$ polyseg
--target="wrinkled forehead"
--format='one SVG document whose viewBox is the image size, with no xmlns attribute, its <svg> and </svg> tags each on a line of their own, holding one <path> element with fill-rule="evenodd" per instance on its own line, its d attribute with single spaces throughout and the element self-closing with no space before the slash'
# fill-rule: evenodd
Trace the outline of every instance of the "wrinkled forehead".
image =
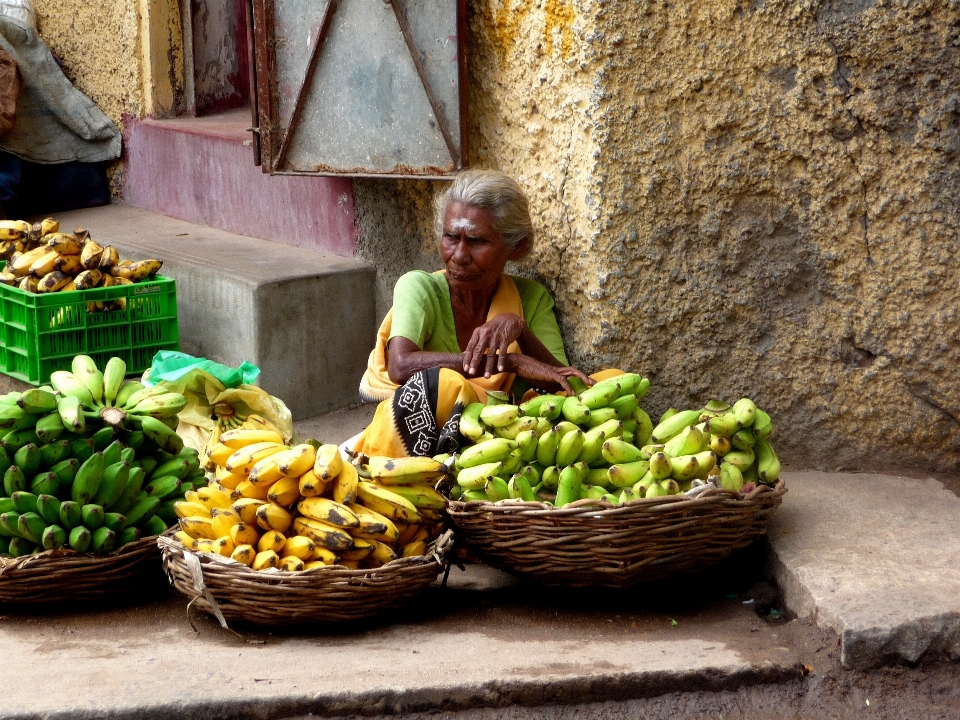
<svg viewBox="0 0 960 720">
<path fill-rule="evenodd" d="M 448 229 L 455 232 L 464 231 L 469 232 L 477 230 L 476 224 L 468 218 L 459 216 L 454 216 L 448 224 Z"/>
</svg>

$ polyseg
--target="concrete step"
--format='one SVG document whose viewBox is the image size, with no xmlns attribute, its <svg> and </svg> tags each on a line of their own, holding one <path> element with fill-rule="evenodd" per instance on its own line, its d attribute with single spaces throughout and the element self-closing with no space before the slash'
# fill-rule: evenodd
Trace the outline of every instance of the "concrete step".
<svg viewBox="0 0 960 720">
<path fill-rule="evenodd" d="M 374 269 L 364 262 L 327 253 L 314 252 L 197 225 L 130 206 L 120 204 L 62 213 L 57 217 L 64 227 L 85 226 L 99 243 L 115 245 L 124 259 L 162 258 L 162 274 L 176 279 L 181 350 L 235 367 L 245 360 L 261 367 L 260 386 L 287 403 L 296 418 L 313 417 L 357 402 L 359 381 L 375 338 Z"/>
<path fill-rule="evenodd" d="M 841 660 L 846 667 L 859 669 L 897 663 L 915 663 L 926 654 L 960 659 L 960 497 L 937 479 L 871 474 L 834 474 L 818 472 L 797 472 L 787 474 L 788 491 L 769 528 L 770 570 L 781 590 L 786 606 L 801 617 L 815 618 L 819 626 L 841 636 Z"/>
<path fill-rule="evenodd" d="M 254 163 L 251 141 L 249 109 L 242 109 L 204 117 L 132 121 L 125 127 L 124 203 L 194 223 L 301 247 L 351 257 L 356 249 L 355 215 L 351 180 L 344 178 L 264 175 Z"/>
</svg>

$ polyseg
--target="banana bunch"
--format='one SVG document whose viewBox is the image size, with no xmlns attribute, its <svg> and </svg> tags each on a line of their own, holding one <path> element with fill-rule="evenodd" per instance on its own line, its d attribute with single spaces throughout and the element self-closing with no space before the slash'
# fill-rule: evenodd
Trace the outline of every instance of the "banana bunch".
<svg viewBox="0 0 960 720">
<path fill-rule="evenodd" d="M 174 506 L 182 528 L 176 536 L 183 545 L 199 552 L 211 552 L 227 556 L 255 570 L 302 571 L 334 564 L 354 569 L 379 567 L 400 556 L 423 555 L 428 542 L 438 536 L 442 528 L 440 512 L 446 505 L 446 498 L 433 488 L 432 483 L 447 476 L 443 463 L 427 458 L 372 458 L 361 468 L 343 460 L 337 445 L 308 442 L 291 447 L 284 443 L 281 432 L 261 417 L 251 414 L 235 428 L 220 431 L 217 440 L 204 449 L 204 459 L 213 465 L 214 482 Z"/>
<path fill-rule="evenodd" d="M 631 372 L 600 381 L 572 396 L 541 395 L 519 406 L 501 402 L 485 405 L 478 402 L 465 408 L 460 421 L 460 434 L 472 443 L 452 459 L 456 482 L 450 493 L 451 499 L 490 501 L 512 500 L 548 502 L 558 508 L 581 499 L 601 500 L 618 505 L 637 499 L 678 494 L 708 481 L 739 492 L 746 482 L 775 482 L 780 465 L 766 440 L 771 428 L 769 417 L 746 398 L 732 406 L 714 401 L 702 410 L 666 413 L 656 428 L 640 404 L 650 387 L 649 380 Z"/>
<path fill-rule="evenodd" d="M 102 246 L 90 238 L 89 232 L 82 228 L 76 228 L 74 233 L 59 233 L 59 224 L 51 217 L 42 222 L 31 225 L 24 221 L 0 221 L 0 257 L 8 262 L 0 275 L 0 283 L 31 293 L 65 292 L 131 284 L 152 278 L 159 270 L 163 262 L 154 259 L 138 261 L 120 260 L 117 250 L 112 245 Z M 126 298 L 110 301 L 92 301 L 87 303 L 87 312 L 102 312 L 126 309 Z"/>
<path fill-rule="evenodd" d="M 93 359 L 85 355 L 79 355 L 73 358 L 70 371 L 56 371 L 51 374 L 51 388 L 27 391 L 33 406 L 49 413 L 51 423 L 56 424 L 55 414 L 64 426 L 74 431 L 82 431 L 88 419 L 98 420 L 109 425 L 142 431 L 155 445 L 170 454 L 177 454 L 183 449 L 183 441 L 175 431 L 178 423 L 177 414 L 188 402 L 182 394 L 167 391 L 163 383 L 148 388 L 138 381 L 126 379 L 126 364 L 120 357 L 112 357 L 101 372 Z"/>
<path fill-rule="evenodd" d="M 82 553 L 107 553 L 139 538 L 160 534 L 177 521 L 174 503 L 206 486 L 205 474 L 200 467 L 198 452 L 181 444 L 175 455 L 166 451 L 143 430 L 105 424 L 97 413 L 76 413 L 76 397 L 57 395 L 51 386 L 0 396 L 0 543 L 0 555 L 18 556 L 66 547 Z M 61 417 L 61 403 L 68 420 Z"/>
</svg>

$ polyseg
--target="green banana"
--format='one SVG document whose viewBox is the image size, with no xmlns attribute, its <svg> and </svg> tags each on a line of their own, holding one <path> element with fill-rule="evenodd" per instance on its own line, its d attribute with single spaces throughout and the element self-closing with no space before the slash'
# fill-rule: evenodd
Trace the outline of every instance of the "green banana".
<svg viewBox="0 0 960 720">
<path fill-rule="evenodd" d="M 45 414 L 53 412 L 57 409 L 57 400 L 54 394 L 38 388 L 33 388 L 23 393 L 16 404 L 27 414 Z"/>
<path fill-rule="evenodd" d="M 34 512 L 28 512 L 20 515 L 17 520 L 17 526 L 20 537 L 24 538 L 38 545 L 41 543 L 43 531 L 48 526 L 45 520 L 38 514 Z"/>
<path fill-rule="evenodd" d="M 535 417 L 540 415 L 540 408 L 546 403 L 554 401 L 558 396 L 547 394 L 542 394 L 534 397 L 527 401 L 520 404 L 519 408 L 522 415 L 527 416 Z"/>
<path fill-rule="evenodd" d="M 47 494 L 40 494 L 36 500 L 36 511 L 43 517 L 45 521 L 51 525 L 56 525 L 60 523 L 60 514 L 61 502 L 54 496 Z"/>
<path fill-rule="evenodd" d="M 27 482 L 26 477 L 21 469 L 16 465 L 11 465 L 4 474 L 3 483 L 5 492 L 8 497 L 12 496 L 14 492 L 25 491 L 27 487 Z"/>
<path fill-rule="evenodd" d="M 562 396 L 549 396 L 551 399 L 540 406 L 538 415 L 542 418 L 552 421 L 560 417 L 562 411 L 562 407 L 567 398 Z"/>
<path fill-rule="evenodd" d="M 41 447 L 40 450 L 40 469 L 47 469 L 60 462 L 69 456 L 70 446 L 70 441 L 66 440 L 57 440 Z"/>
<path fill-rule="evenodd" d="M 102 506 L 91 503 L 81 506 L 81 522 L 83 526 L 92 531 L 97 529 L 103 525 L 104 521 L 104 510 Z"/>
<path fill-rule="evenodd" d="M 181 488 L 181 481 L 173 476 L 160 476 L 150 480 L 150 482 L 142 489 L 151 497 L 155 497 L 163 500 L 178 495 L 182 495 Z"/>
<path fill-rule="evenodd" d="M 687 455 L 670 459 L 671 471 L 670 477 L 678 481 L 685 481 L 695 477 L 700 473 L 697 457 L 694 455 Z"/>
<path fill-rule="evenodd" d="M 485 491 L 481 489 L 482 490 L 463 490 L 462 499 L 464 502 L 477 501 L 483 501 L 485 502 L 489 500 Z"/>
<path fill-rule="evenodd" d="M 173 476 L 180 480 L 184 480 L 191 471 L 191 461 L 187 458 L 179 456 L 159 463 L 150 473 L 149 477 Z"/>
<path fill-rule="evenodd" d="M 541 476 L 541 483 L 544 488 L 548 490 L 554 490 L 558 487 L 560 475 L 560 470 L 556 465 L 552 465 L 545 468 Z"/>
<path fill-rule="evenodd" d="M 559 434 L 561 438 L 568 433 L 573 432 L 580 429 L 578 425 L 565 420 L 560 422 L 553 426 Z"/>
<path fill-rule="evenodd" d="M 555 459 L 560 440 L 560 433 L 555 429 L 551 429 L 539 438 L 536 454 L 536 458 L 538 463 L 545 467 L 550 466 L 555 464 Z"/>
<path fill-rule="evenodd" d="M 168 524 L 162 520 L 159 516 L 155 514 L 147 520 L 140 526 L 143 528 L 142 535 L 144 537 L 150 537 L 159 535 L 166 531 Z"/>
<path fill-rule="evenodd" d="M 62 548 L 67 544 L 67 535 L 64 529 L 58 525 L 54 524 L 50 524 L 44 530 L 41 536 L 41 543 L 44 549 L 50 550 Z"/>
<path fill-rule="evenodd" d="M 134 380 L 127 380 L 122 383 L 114 400 L 114 406 L 122 408 L 126 407 L 131 398 L 137 393 L 145 389 L 143 384 Z"/>
<path fill-rule="evenodd" d="M 632 501 L 641 499 L 644 497 L 636 492 L 631 488 L 624 488 L 620 493 L 618 497 L 618 503 L 616 504 L 623 505 Z"/>
<path fill-rule="evenodd" d="M 703 479 L 705 479 L 710 472 L 715 466 L 717 462 L 717 458 L 716 454 L 709 450 L 705 450 L 694 455 L 698 464 L 698 473 L 696 477 Z"/>
<path fill-rule="evenodd" d="M 141 419 L 141 429 L 149 440 L 155 443 L 160 449 L 173 455 L 178 454 L 183 448 L 183 440 L 175 431 L 171 429 L 160 420 L 149 416 L 143 416 Z"/>
<path fill-rule="evenodd" d="M 581 474 L 576 465 L 570 465 L 562 470 L 559 476 L 555 503 L 555 507 L 561 508 L 570 503 L 581 499 L 581 495 L 583 479 Z"/>
<path fill-rule="evenodd" d="M 94 405 L 98 406 L 102 405 L 103 385 L 103 376 L 93 359 L 86 355 L 78 355 L 73 358 L 72 365 L 72 369 L 73 375 L 83 383 L 90 392 Z"/>
<path fill-rule="evenodd" d="M 145 436 L 143 432 L 139 430 L 135 431 L 129 431 L 126 435 L 123 440 L 125 446 L 136 451 L 140 449 L 145 440 Z"/>
<path fill-rule="evenodd" d="M 732 445 L 734 449 L 743 451 L 753 449 L 757 436 L 753 433 L 752 428 L 745 428 L 734 434 L 730 439 Z"/>
<path fill-rule="evenodd" d="M 741 423 L 732 412 L 710 418 L 708 421 L 709 432 L 713 435 L 728 438 L 741 429 Z"/>
<path fill-rule="evenodd" d="M 71 501 L 63 501 L 60 505 L 58 513 L 59 517 L 59 524 L 69 531 L 82 524 L 82 508 L 78 503 Z"/>
<path fill-rule="evenodd" d="M 560 437 L 554 459 L 555 464 L 559 467 L 565 467 L 572 464 L 577 461 L 582 449 L 584 445 L 584 432 L 578 428 L 573 432 L 568 433 Z"/>
<path fill-rule="evenodd" d="M 664 443 L 679 434 L 681 431 L 697 422 L 701 412 L 694 410 L 676 412 L 660 422 L 653 430 L 651 436 L 651 441 L 655 443 Z"/>
<path fill-rule="evenodd" d="M 582 485 L 581 494 L 581 499 L 594 499 L 598 500 L 607 494 L 607 489 L 601 486 L 589 485 Z"/>
<path fill-rule="evenodd" d="M 124 446 L 120 454 L 119 461 L 125 462 L 129 465 L 132 465 L 132 463 L 136 462 L 136 451 L 132 448 Z"/>
<path fill-rule="evenodd" d="M 37 495 L 44 494 L 48 494 L 52 495 L 58 492 L 60 484 L 58 476 L 54 473 L 49 471 L 34 476 L 30 481 L 29 487 L 31 492 Z"/>
<path fill-rule="evenodd" d="M 127 412 L 141 417 L 167 418 L 175 416 L 184 408 L 187 402 L 186 397 L 178 393 L 166 392 L 166 393 L 142 399 Z"/>
<path fill-rule="evenodd" d="M 612 486 L 609 475 L 609 467 L 590 468 L 584 482 L 590 485 L 603 487 L 608 489 Z"/>
<path fill-rule="evenodd" d="M 37 502 L 37 495 L 33 493 L 25 491 L 19 491 L 12 494 L 10 498 L 14 502 L 15 511 L 19 513 L 33 512 L 38 513 Z"/>
<path fill-rule="evenodd" d="M 711 435 L 710 448 L 719 457 L 723 457 L 730 452 L 733 448 L 732 444 L 729 438 L 721 436 Z"/>
<path fill-rule="evenodd" d="M 90 546 L 91 540 L 91 532 L 81 525 L 73 528 L 68 535 L 68 544 L 71 548 L 80 553 L 86 552 Z"/>
<path fill-rule="evenodd" d="M 642 446 L 650 443 L 653 430 L 653 423 L 646 411 L 638 407 L 633 414 L 633 418 L 637 424 L 636 430 L 634 432 L 634 444 L 638 446 Z"/>
<path fill-rule="evenodd" d="M 86 385 L 70 371 L 56 371 L 51 374 L 51 383 L 56 390 L 61 396 L 68 397 L 74 397 L 79 401 L 80 405 L 90 408 L 94 408 L 94 402 L 93 397 Z"/>
<path fill-rule="evenodd" d="M 103 372 L 103 397 L 104 401 L 107 406 L 112 406 L 124 381 L 126 373 L 126 364 L 123 359 L 115 356 L 108 361 Z"/>
<path fill-rule="evenodd" d="M 757 472 L 760 480 L 765 483 L 774 483 L 779 477 L 781 468 L 781 464 L 777 456 L 772 447 L 768 444 L 766 440 L 757 438 L 755 447 L 757 466 Z"/>
<path fill-rule="evenodd" d="M 116 533 L 105 526 L 101 526 L 92 532 L 91 537 L 90 552 L 105 554 L 110 552 L 114 549 L 116 541 Z"/>
<path fill-rule="evenodd" d="M 108 467 L 120 461 L 120 455 L 123 449 L 122 443 L 118 440 L 114 440 L 102 451 L 104 460 L 104 468 Z"/>
<path fill-rule="evenodd" d="M 611 420 L 618 420 L 617 410 L 611 407 L 603 407 L 591 411 L 590 415 L 581 425 L 590 428 L 598 427 Z"/>
<path fill-rule="evenodd" d="M 508 404 L 502 404 L 498 405 L 487 405 L 482 408 L 478 416 L 482 422 L 491 427 L 503 427 L 511 424 L 519 415 L 519 409 L 517 406 Z"/>
<path fill-rule="evenodd" d="M 143 469 L 139 467 L 132 467 L 129 472 L 129 475 L 126 487 L 121 496 L 107 509 L 121 513 L 126 513 L 137 502 L 140 493 L 145 482 L 145 474 Z"/>
<path fill-rule="evenodd" d="M 659 481 L 671 476 L 672 468 L 671 458 L 665 453 L 661 451 L 653 454 L 649 460 L 649 469 L 654 478 Z"/>
<path fill-rule="evenodd" d="M 13 459 L 14 464 L 20 468 L 27 477 L 32 476 L 38 472 L 40 465 L 40 451 L 38 445 L 32 443 L 28 443 L 17 450 Z"/>
<path fill-rule="evenodd" d="M 141 532 L 138 528 L 132 527 L 127 527 L 117 536 L 116 543 L 116 548 L 120 548 L 129 543 L 139 540 L 141 536 Z"/>
<path fill-rule="evenodd" d="M 529 430 L 519 433 L 516 438 L 516 441 L 521 452 L 522 460 L 526 463 L 533 462 L 536 458 L 536 453 L 538 442 L 538 437 L 535 430 Z"/>
<path fill-rule="evenodd" d="M 753 431 L 756 436 L 761 439 L 765 439 L 769 436 L 773 429 L 771 418 L 766 412 L 758 408 L 755 412 L 755 419 L 753 425 Z"/>
<path fill-rule="evenodd" d="M 639 406 L 639 401 L 634 394 L 629 394 L 618 397 L 608 406 L 616 410 L 618 419 L 626 421 L 633 418 L 633 415 Z"/>
<path fill-rule="evenodd" d="M 636 493 L 642 497 L 646 497 L 646 490 L 651 486 L 660 482 L 648 471 L 632 488 Z"/>
<path fill-rule="evenodd" d="M 516 441 L 504 438 L 494 438 L 466 448 L 460 455 L 456 464 L 462 469 L 505 460 L 519 445 Z M 157 470 L 162 471 L 162 467 Z"/>
<path fill-rule="evenodd" d="M 523 464 L 522 456 L 518 447 L 503 461 L 503 467 L 499 474 L 504 476 L 508 476 L 518 471 Z"/>
<path fill-rule="evenodd" d="M 101 483 L 104 467 L 103 454 L 98 452 L 94 454 L 80 466 L 71 487 L 71 499 L 82 506 L 88 504 L 96 495 Z"/>
<path fill-rule="evenodd" d="M 756 405 L 750 398 L 741 398 L 732 406 L 731 411 L 736 418 L 740 423 L 742 427 L 748 427 L 753 425 L 756 415 Z"/>
<path fill-rule="evenodd" d="M 141 525 L 154 515 L 161 502 L 158 498 L 144 496 L 136 502 L 134 506 L 129 511 L 125 513 L 126 517 L 127 527 Z"/>
<path fill-rule="evenodd" d="M 602 447 L 607 438 L 604 432 L 603 426 L 591 429 L 584 433 L 584 440 L 578 460 L 590 464 L 594 463 L 601 459 L 602 453 Z"/>
<path fill-rule="evenodd" d="M 529 478 L 522 473 L 519 473 L 514 475 L 511 481 L 516 486 L 518 493 L 518 498 L 526 502 L 535 502 L 536 498 Z"/>
<path fill-rule="evenodd" d="M 484 404 L 478 402 L 467 405 L 462 412 L 459 423 L 459 431 L 461 435 L 471 441 L 475 442 L 482 436 L 485 431 L 479 421 L 480 411 L 485 407 Z"/>
<path fill-rule="evenodd" d="M 507 482 L 500 477 L 494 476 L 488 480 L 484 488 L 488 498 L 493 502 L 510 498 L 510 494 Z"/>
<path fill-rule="evenodd" d="M 96 431 L 91 437 L 96 452 L 102 452 L 113 443 L 117 432 L 116 428 L 108 425 Z"/>
<path fill-rule="evenodd" d="M 720 467 L 719 485 L 721 488 L 735 492 L 739 492 L 744 484 L 744 479 L 742 473 L 736 466 L 729 463 L 722 463 Z"/>
<path fill-rule="evenodd" d="M 8 511 L 0 514 L 0 532 L 8 537 L 21 537 L 18 525 L 19 513 L 15 511 Z"/>
<path fill-rule="evenodd" d="M 525 477 L 532 488 L 540 483 L 543 468 L 537 463 L 531 463 L 526 465 L 525 465 L 520 469 L 519 473 Z"/>
<path fill-rule="evenodd" d="M 659 483 L 660 487 L 664 490 L 666 495 L 675 495 L 680 493 L 681 489 L 679 483 L 672 478 L 668 478 Z"/>
<path fill-rule="evenodd" d="M 564 418 L 570 422 L 579 425 L 585 424 L 589 419 L 591 415 L 591 410 L 574 397 L 570 397 L 562 404 L 561 413 Z"/>
<path fill-rule="evenodd" d="M 492 462 L 461 469 L 456 477 L 457 483 L 463 488 L 469 490 L 479 490 L 485 487 L 487 480 L 501 472 L 503 468 L 503 462 Z"/>
<path fill-rule="evenodd" d="M 95 445 L 92 438 L 84 438 L 71 441 L 70 456 L 82 463 L 88 459 L 95 451 Z"/>
<path fill-rule="evenodd" d="M 609 484 L 615 488 L 624 488 L 633 486 L 643 478 L 649 470 L 650 462 L 643 460 L 638 461 L 611 465 L 608 471 Z"/>
<path fill-rule="evenodd" d="M 92 502 L 105 508 L 109 508 L 118 500 L 125 490 L 129 479 L 130 464 L 120 461 L 104 467 L 101 482 Z"/>
<path fill-rule="evenodd" d="M 601 453 L 604 459 L 610 464 L 629 463 L 640 461 L 646 459 L 642 457 L 641 450 L 629 443 L 617 438 L 611 438 L 602 443 Z"/>
<path fill-rule="evenodd" d="M 0 514 L 8 512 L 16 512 L 16 506 L 12 498 L 6 497 L 0 497 Z"/>
<path fill-rule="evenodd" d="M 620 386 L 613 378 L 614 382 L 602 381 L 584 391 L 577 396 L 577 400 L 591 411 L 606 407 L 612 402 L 620 396 Z"/>
<path fill-rule="evenodd" d="M 752 466 L 755 460 L 755 452 L 752 450 L 735 451 L 731 451 L 724 456 L 724 463 L 729 463 L 735 465 L 743 474 Z"/>
<path fill-rule="evenodd" d="M 670 456 L 675 457 L 694 454 L 701 451 L 704 445 L 704 440 L 703 435 L 697 426 L 691 425 L 683 429 L 679 434 L 667 441 L 664 445 L 664 452 Z"/>
<path fill-rule="evenodd" d="M 76 458 L 67 458 L 50 467 L 48 471 L 56 474 L 58 481 L 58 492 L 63 491 L 70 488 L 81 464 Z"/>
<path fill-rule="evenodd" d="M 664 448 L 664 444 L 647 444 L 640 448 L 641 459 L 650 459 L 652 455 L 658 452 L 662 452 Z"/>
<path fill-rule="evenodd" d="M 622 430 L 623 422 L 614 417 L 592 429 L 602 430 L 605 440 L 609 439 L 619 434 Z"/>
<path fill-rule="evenodd" d="M 538 419 L 531 417 L 519 417 L 508 425 L 501 427 L 494 427 L 493 434 L 497 437 L 515 440 L 519 433 L 524 431 L 535 430 L 538 424 Z"/>
<path fill-rule="evenodd" d="M 27 414 L 18 406 L 14 405 L 12 406 L 4 405 L 0 407 L 0 429 L 11 430 L 18 420 L 20 420 Z"/>
<path fill-rule="evenodd" d="M 19 537 L 11 538 L 8 548 L 8 551 L 11 557 L 21 557 L 33 554 L 37 547 L 37 545 L 28 540 Z"/>
<path fill-rule="evenodd" d="M 644 496 L 646 498 L 651 498 L 664 497 L 668 495 L 667 489 L 663 486 L 661 482 L 655 482 L 646 489 Z"/>
<path fill-rule="evenodd" d="M 636 373 L 626 373 L 615 378 L 620 386 L 621 395 L 630 394 L 636 396 L 639 402 L 645 397 L 651 386 L 650 380 Z"/>
<path fill-rule="evenodd" d="M 178 516 L 176 513 L 175 505 L 179 500 L 179 498 L 163 500 L 156 510 L 155 517 L 161 518 L 168 526 L 178 522 Z M 409 486 L 396 486 L 405 489 L 409 489 Z M 443 507 L 447 506 L 444 499 Z M 432 491 L 432 487 L 427 489 Z M 459 486 L 454 486 L 458 488 Z"/>
<path fill-rule="evenodd" d="M 31 428 L 20 430 L 16 430 L 6 434 L 0 441 L 0 446 L 10 454 L 15 454 L 19 449 L 28 444 L 38 445 L 42 444 L 34 431 L 31 426 Z"/>
</svg>

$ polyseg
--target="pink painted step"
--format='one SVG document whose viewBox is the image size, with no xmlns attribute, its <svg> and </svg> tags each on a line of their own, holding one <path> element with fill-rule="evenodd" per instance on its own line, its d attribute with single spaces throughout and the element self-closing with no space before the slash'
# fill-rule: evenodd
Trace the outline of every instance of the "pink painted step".
<svg viewBox="0 0 960 720">
<path fill-rule="evenodd" d="M 264 175 L 254 163 L 249 134 L 250 112 L 244 109 L 206 117 L 132 121 L 125 127 L 124 203 L 194 223 L 304 248 L 346 256 L 354 255 L 357 242 L 352 185 L 346 178 L 277 176 Z"/>
</svg>

